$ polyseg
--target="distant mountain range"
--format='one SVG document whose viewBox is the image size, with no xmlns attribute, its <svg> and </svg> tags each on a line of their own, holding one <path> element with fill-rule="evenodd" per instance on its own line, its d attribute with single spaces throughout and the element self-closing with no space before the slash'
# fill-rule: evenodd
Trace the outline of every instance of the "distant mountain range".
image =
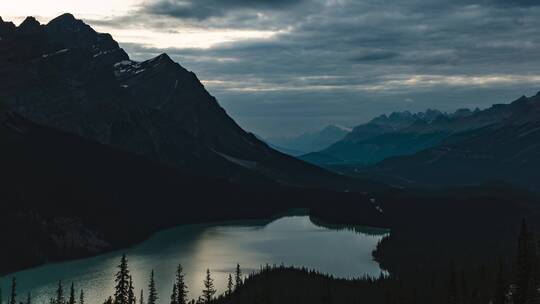
<svg viewBox="0 0 540 304">
<path fill-rule="evenodd" d="M 476 185 L 489 182 L 507 182 L 540 191 L 540 174 L 537 169 L 540 165 L 540 93 L 530 97 L 523 96 L 508 104 L 497 104 L 484 110 L 459 110 L 449 115 L 433 110 L 421 113 L 413 114 L 406 112 L 377 117 L 368 123 L 357 127 L 341 141 L 320 152 L 303 155 L 302 159 L 325 166 L 339 173 L 373 179 L 396 185 L 417 187 L 436 186 L 442 187 L 464 185 Z"/>
<path fill-rule="evenodd" d="M 143 156 L 148 159 L 198 175 L 214 177 L 242 183 L 276 183 L 297 186 L 323 187 L 348 189 L 359 182 L 329 172 L 276 151 L 237 125 L 220 106 L 215 98 L 209 94 L 193 72 L 188 71 L 164 54 L 143 62 L 134 62 L 110 35 L 98 33 L 82 21 L 69 14 L 64 14 L 43 25 L 30 16 L 18 28 L 9 22 L 0 21 L 0 101 L 5 110 L 16 113 L 34 122 L 78 135 L 91 140 Z"/>
<path fill-rule="evenodd" d="M 270 144 L 281 152 L 295 156 L 297 156 L 311 152 L 319 151 L 343 139 L 353 129 L 336 125 L 329 125 L 319 131 L 306 133 L 293 137 L 273 137 L 266 139 L 266 142 Z"/>
<path fill-rule="evenodd" d="M 408 111 L 402 112 L 395 112 L 389 115 L 382 115 L 373 119 L 367 123 L 356 127 L 342 140 L 337 142 L 323 150 L 301 156 L 300 158 L 308 162 L 323 166 L 342 165 L 351 165 L 364 166 L 373 164 L 392 156 L 411 154 L 424 149 L 435 146 L 448 136 L 456 132 L 472 129 L 486 125 L 496 121 L 496 118 L 466 119 L 474 116 L 481 111 L 477 109 L 473 111 L 466 109 L 460 109 L 453 113 L 446 113 L 430 109 L 424 112 L 412 113 Z"/>
<path fill-rule="evenodd" d="M 488 109 L 477 113 L 473 116 L 462 119 L 461 123 L 466 126 L 478 125 L 478 128 L 468 128 L 461 132 L 455 132 L 434 146 L 410 155 L 389 158 L 371 167 L 359 170 L 360 175 L 384 180 L 406 186 L 424 187 L 429 186 L 447 186 L 474 185 L 489 182 L 501 181 L 522 186 L 536 191 L 540 190 L 539 174 L 540 163 L 540 93 L 531 97 L 524 96 L 509 104 L 501 105 L 495 105 Z M 457 121 L 448 124 L 457 127 Z"/>
</svg>

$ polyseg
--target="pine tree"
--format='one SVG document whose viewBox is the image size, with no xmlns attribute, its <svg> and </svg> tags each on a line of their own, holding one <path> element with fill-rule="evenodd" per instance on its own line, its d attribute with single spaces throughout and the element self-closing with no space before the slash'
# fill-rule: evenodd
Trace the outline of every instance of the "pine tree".
<svg viewBox="0 0 540 304">
<path fill-rule="evenodd" d="M 214 287 L 213 279 L 211 278 L 211 274 L 209 269 L 207 269 L 206 277 L 204 281 L 204 288 L 202 297 L 204 302 L 204 303 L 208 303 L 212 300 L 214 295 L 215 295 L 216 291 Z"/>
<path fill-rule="evenodd" d="M 229 274 L 228 279 L 227 287 L 227 291 L 226 294 L 228 295 L 232 294 L 233 288 L 234 288 L 232 276 L 233 275 Z"/>
<path fill-rule="evenodd" d="M 108 296 L 110 297 L 103 303 L 106 304 L 113 304 L 113 300 L 112 297 Z"/>
<path fill-rule="evenodd" d="M 139 304 L 144 304 L 144 296 L 143 289 L 141 289 L 140 294 Z"/>
<path fill-rule="evenodd" d="M 65 304 L 64 294 L 62 282 L 63 281 L 59 281 L 56 295 L 55 304 Z"/>
<path fill-rule="evenodd" d="M 129 279 L 128 296 L 128 304 L 136 304 L 136 297 L 134 293 L 134 289 L 132 276 L 130 274 Z"/>
<path fill-rule="evenodd" d="M 152 270 L 150 278 L 149 287 L 149 292 L 147 304 L 156 304 L 158 297 L 155 285 L 154 276 L 154 271 Z"/>
<path fill-rule="evenodd" d="M 70 297 L 68 303 L 71 304 L 75 304 L 76 302 L 75 296 L 75 292 L 74 283 L 71 284 L 70 293 Z"/>
<path fill-rule="evenodd" d="M 176 280 L 177 292 L 177 303 L 180 304 L 187 304 L 188 298 L 187 300 L 188 294 L 188 290 L 184 280 L 183 267 L 179 264 L 177 268 Z"/>
<path fill-rule="evenodd" d="M 242 275 L 242 274 L 239 263 L 236 267 L 235 278 L 236 284 L 235 288 L 237 288 L 243 284 Z"/>
<path fill-rule="evenodd" d="M 132 304 L 129 301 L 129 283 L 130 277 L 127 258 L 125 254 L 123 254 L 121 260 L 120 264 L 118 266 L 119 270 L 115 276 L 115 283 L 116 281 L 114 300 L 114 304 Z"/>
<path fill-rule="evenodd" d="M 79 304 L 85 304 L 84 301 L 84 296 L 85 298 L 84 294 L 84 290 L 81 289 L 79 300 Z"/>
<path fill-rule="evenodd" d="M 170 303 L 173 304 L 178 304 L 178 287 L 176 283 L 174 284 L 173 285 L 173 290 L 171 295 L 171 299 Z"/>
<path fill-rule="evenodd" d="M 27 297 L 26 304 L 31 304 L 31 294 L 32 293 L 28 292 Z"/>
<path fill-rule="evenodd" d="M 17 284 L 16 283 L 16 279 L 14 276 L 12 279 L 11 294 L 9 304 L 17 304 L 16 297 L 17 297 L 16 288 Z"/>
</svg>

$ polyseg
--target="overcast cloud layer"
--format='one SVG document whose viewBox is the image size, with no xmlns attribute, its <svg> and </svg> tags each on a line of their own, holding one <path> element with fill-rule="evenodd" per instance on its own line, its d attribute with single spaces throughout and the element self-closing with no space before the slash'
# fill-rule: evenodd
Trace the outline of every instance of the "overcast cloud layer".
<svg viewBox="0 0 540 304">
<path fill-rule="evenodd" d="M 162 52 L 167 52 L 182 65 L 195 72 L 226 110 L 245 128 L 263 136 L 289 135 L 321 128 L 330 123 L 353 126 L 381 113 L 402 110 L 418 111 L 433 108 L 448 111 L 463 107 L 486 107 L 494 103 L 508 102 L 524 94 L 535 94 L 540 88 L 540 8 L 534 0 L 457 0 L 453 1 L 433 0 L 180 0 L 148 0 L 138 3 L 122 16 L 87 18 L 88 23 L 115 33 L 142 31 L 164 34 L 163 43 L 147 43 L 139 40 L 119 39 L 123 46 L 134 59 L 147 59 Z M 206 33 L 201 43 L 184 44 L 166 43 L 167 37 L 186 37 L 202 31 Z"/>
</svg>

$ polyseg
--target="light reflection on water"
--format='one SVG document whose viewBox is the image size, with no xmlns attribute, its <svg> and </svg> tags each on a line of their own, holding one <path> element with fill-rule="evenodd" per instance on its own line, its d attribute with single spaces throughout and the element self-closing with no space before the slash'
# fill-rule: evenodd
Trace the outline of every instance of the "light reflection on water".
<svg viewBox="0 0 540 304">
<path fill-rule="evenodd" d="M 210 269 L 219 293 L 224 290 L 228 274 L 233 272 L 238 262 L 246 274 L 266 265 L 287 265 L 302 266 L 339 277 L 352 278 L 366 275 L 379 276 L 381 272 L 378 264 L 372 259 L 371 253 L 387 232 L 382 231 L 378 234 L 371 229 L 362 234 L 361 230 L 330 229 L 314 225 L 307 216 L 286 216 L 267 224 L 251 225 L 239 223 L 182 226 L 159 233 L 143 243 L 121 252 L 115 252 L 91 258 L 48 265 L 16 273 L 18 284 L 19 301 L 23 301 L 28 291 L 32 292 L 33 302 L 47 304 L 54 293 L 60 279 L 64 282 L 65 294 L 68 294 L 69 285 L 74 282 L 77 290 L 84 288 L 87 304 L 101 304 L 108 296 L 113 294 L 114 281 L 113 276 L 122 253 L 126 252 L 138 297 L 141 288 L 147 289 L 147 282 L 151 269 L 155 271 L 159 297 L 159 303 L 168 303 L 174 279 L 176 266 L 181 263 L 184 269 L 186 282 L 190 291 L 189 298 L 196 298 L 200 293 L 206 269 Z M 1 282 L 5 298 L 9 287 L 10 275 Z"/>
</svg>

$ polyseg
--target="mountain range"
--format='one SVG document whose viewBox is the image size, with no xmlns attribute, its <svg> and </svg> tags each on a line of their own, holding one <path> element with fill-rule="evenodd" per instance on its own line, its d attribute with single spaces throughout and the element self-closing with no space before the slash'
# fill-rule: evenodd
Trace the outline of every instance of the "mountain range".
<svg viewBox="0 0 540 304">
<path fill-rule="evenodd" d="M 497 182 L 501 181 L 521 186 L 536 191 L 540 190 L 539 175 L 538 169 L 540 164 L 540 93 L 534 96 L 528 97 L 523 96 L 509 104 L 496 105 L 474 115 L 448 124 L 465 131 L 456 132 L 445 138 L 437 145 L 409 155 L 393 157 L 384 160 L 373 166 L 356 170 L 361 175 L 376 178 L 406 186 L 424 187 L 429 186 L 446 186 L 475 185 L 490 182 Z M 473 125 L 479 126 L 476 128 L 469 127 Z"/>
<path fill-rule="evenodd" d="M 28 17 L 16 28 L 13 23 L 0 21 L 0 101 L 5 111 L 10 111 L 41 125 L 52 127 L 126 151 L 143 156 L 150 160 L 197 175 L 214 177 L 242 183 L 274 183 L 299 186 L 338 188 L 353 187 L 357 182 L 303 162 L 275 150 L 238 126 L 227 114 L 215 98 L 208 93 L 195 74 L 187 70 L 164 54 L 143 62 L 134 62 L 109 34 L 98 33 L 82 21 L 69 14 L 64 14 L 43 25 L 32 17 Z"/>
<path fill-rule="evenodd" d="M 439 187 L 476 185 L 492 182 L 505 182 L 536 190 L 540 189 L 538 169 L 540 133 L 540 93 L 530 97 L 523 96 L 508 104 L 496 104 L 484 110 L 459 110 L 451 114 L 447 114 L 432 110 L 422 113 L 413 114 L 406 112 L 377 117 L 368 123 L 357 127 L 341 141 L 320 152 L 305 155 L 301 158 L 324 166 L 342 174 L 362 177 L 404 187 Z"/>
<path fill-rule="evenodd" d="M 310 153 L 299 157 L 305 161 L 324 166 L 344 165 L 369 166 L 392 156 L 407 155 L 435 146 L 452 134 L 485 126 L 499 121 L 504 114 L 492 109 L 483 111 L 477 110 L 460 109 L 452 113 L 444 113 L 440 111 L 430 109 L 424 112 L 412 113 L 408 111 L 402 112 L 395 112 L 389 115 L 381 115 L 364 124 L 355 127 L 344 139 L 333 144 L 327 148 L 318 152 Z"/>
</svg>

